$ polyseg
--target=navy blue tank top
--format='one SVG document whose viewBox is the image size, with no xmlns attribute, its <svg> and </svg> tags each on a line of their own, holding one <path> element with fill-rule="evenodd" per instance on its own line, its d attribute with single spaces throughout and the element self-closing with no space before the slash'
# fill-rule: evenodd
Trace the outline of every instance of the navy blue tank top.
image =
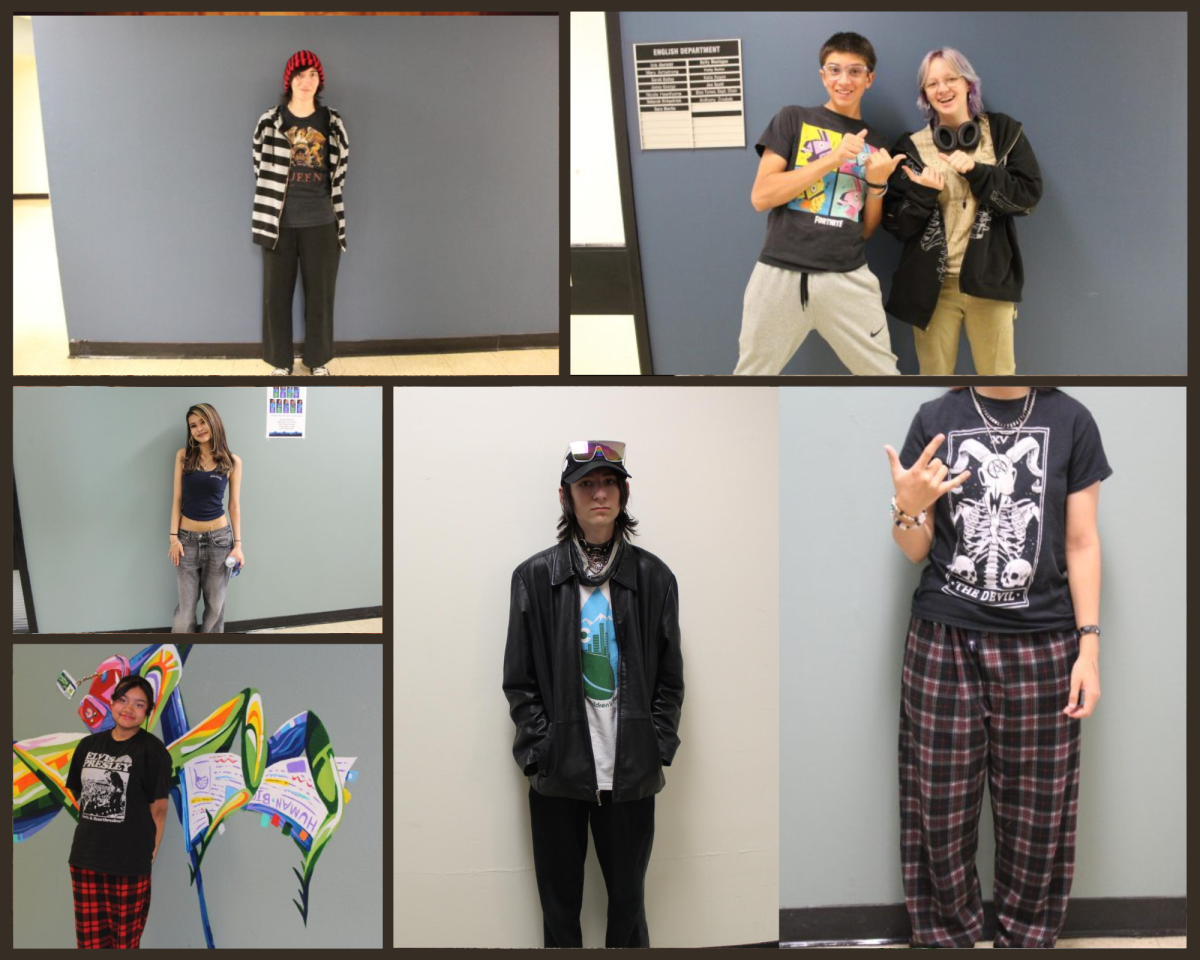
<svg viewBox="0 0 1200 960">
<path fill-rule="evenodd" d="M 224 515 L 223 499 L 228 482 L 228 477 L 216 471 L 198 471 L 182 473 L 181 513 L 187 518 L 200 521 L 214 520 Z"/>
</svg>

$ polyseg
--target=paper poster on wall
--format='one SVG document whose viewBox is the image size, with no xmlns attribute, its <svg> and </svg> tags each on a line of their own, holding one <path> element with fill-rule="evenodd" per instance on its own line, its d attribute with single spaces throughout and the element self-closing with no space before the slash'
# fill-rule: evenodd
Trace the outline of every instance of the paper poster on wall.
<svg viewBox="0 0 1200 960">
<path fill-rule="evenodd" d="M 745 146 L 741 50 L 740 39 L 706 41 L 677 41 L 633 44 L 635 65 L 641 150 L 668 149 L 691 149 Z"/>
<path fill-rule="evenodd" d="M 305 427 L 307 400 L 305 387 L 291 385 L 266 387 L 267 396 L 266 409 L 267 423 L 266 434 L 267 438 L 283 438 L 302 439 L 305 435 Z"/>
</svg>

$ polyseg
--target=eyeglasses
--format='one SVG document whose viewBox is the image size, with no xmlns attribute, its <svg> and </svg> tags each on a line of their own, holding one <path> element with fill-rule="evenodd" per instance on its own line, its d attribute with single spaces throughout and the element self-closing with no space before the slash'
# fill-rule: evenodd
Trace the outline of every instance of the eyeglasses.
<svg viewBox="0 0 1200 960">
<path fill-rule="evenodd" d="M 859 81 L 863 79 L 868 75 L 869 71 L 866 66 L 858 65 L 852 65 L 847 67 L 837 64 L 829 64 L 822 67 L 821 70 L 828 78 L 836 80 L 844 74 L 853 81 Z"/>
<path fill-rule="evenodd" d="M 625 443 L 613 441 L 588 441 L 573 441 L 569 443 L 565 457 L 578 462 L 586 462 L 595 458 L 598 454 L 603 456 L 609 462 L 620 463 L 624 462 L 625 448 Z"/>
<path fill-rule="evenodd" d="M 943 79 L 925 84 L 923 89 L 928 95 L 936 92 L 938 88 L 944 84 L 949 88 L 959 81 L 963 79 L 960 75 Z"/>
</svg>

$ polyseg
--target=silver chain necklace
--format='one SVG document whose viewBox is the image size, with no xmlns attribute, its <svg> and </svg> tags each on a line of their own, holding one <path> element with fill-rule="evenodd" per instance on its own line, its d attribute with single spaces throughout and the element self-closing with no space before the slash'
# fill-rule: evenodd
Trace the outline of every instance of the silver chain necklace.
<svg viewBox="0 0 1200 960">
<path fill-rule="evenodd" d="M 1021 430 L 1031 415 L 1034 408 L 1036 397 L 1036 389 L 1032 387 L 1027 395 L 1021 412 L 1015 420 L 1005 423 L 1000 421 L 980 403 L 980 399 L 974 387 L 970 387 L 970 391 L 973 403 L 979 415 L 985 426 L 993 452 L 998 454 L 997 443 L 997 433 L 1002 442 L 1009 434 L 1015 442 Z"/>
</svg>

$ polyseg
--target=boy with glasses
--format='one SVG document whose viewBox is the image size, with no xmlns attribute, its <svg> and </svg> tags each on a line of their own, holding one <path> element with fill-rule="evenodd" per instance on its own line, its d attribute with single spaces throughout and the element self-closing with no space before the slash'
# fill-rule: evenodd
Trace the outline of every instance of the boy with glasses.
<svg viewBox="0 0 1200 960">
<path fill-rule="evenodd" d="M 862 123 L 861 98 L 873 83 L 876 58 L 870 42 L 856 33 L 837 33 L 822 46 L 820 75 L 830 99 L 821 107 L 785 106 L 772 120 L 756 146 L 761 158 L 751 197 L 755 210 L 769 210 L 766 241 L 746 289 L 736 374 L 780 374 L 812 329 L 822 335 L 853 374 L 898 374 L 877 279 L 865 264 L 864 243 L 880 223 L 888 179 L 903 156 L 890 157 L 883 137 Z"/>
<path fill-rule="evenodd" d="M 629 489 L 623 442 L 577 441 L 568 445 L 560 476 L 558 543 L 519 565 L 512 578 L 509 622 L 503 669 L 503 687 L 516 729 L 513 755 L 531 786 L 529 796 L 535 872 L 543 914 L 545 947 L 582 947 L 580 920 L 589 821 L 608 897 L 607 947 L 649 947 L 643 887 L 654 834 L 654 797 L 665 785 L 663 770 L 675 756 L 683 690 L 676 578 L 661 560 L 630 543 L 637 522 L 628 512 Z"/>
</svg>

